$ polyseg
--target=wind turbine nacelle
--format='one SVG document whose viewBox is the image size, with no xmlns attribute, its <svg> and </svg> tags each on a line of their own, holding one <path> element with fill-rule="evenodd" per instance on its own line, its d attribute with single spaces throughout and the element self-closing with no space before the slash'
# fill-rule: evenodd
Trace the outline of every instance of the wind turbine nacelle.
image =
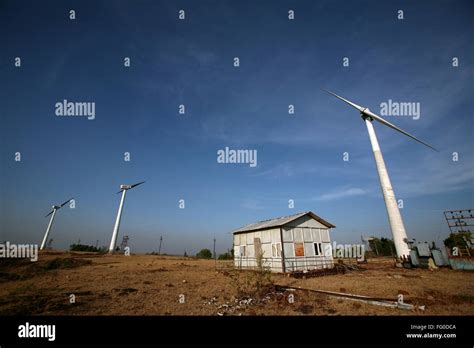
<svg viewBox="0 0 474 348">
<path fill-rule="evenodd" d="M 120 188 L 122 190 L 127 190 L 131 188 L 131 185 L 121 185 Z"/>
<path fill-rule="evenodd" d="M 53 204 L 52 209 L 58 209 L 61 207 L 59 206 L 54 205 Z"/>
<path fill-rule="evenodd" d="M 372 113 L 369 108 L 365 108 L 361 111 L 360 112 L 361 116 L 364 120 L 368 118 L 371 121 L 373 121 L 373 118 L 371 116 Z"/>
</svg>

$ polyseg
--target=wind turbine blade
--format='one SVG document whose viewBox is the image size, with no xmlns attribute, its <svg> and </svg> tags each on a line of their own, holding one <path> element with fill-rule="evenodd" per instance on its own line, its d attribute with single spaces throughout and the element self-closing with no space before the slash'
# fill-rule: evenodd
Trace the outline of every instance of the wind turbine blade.
<svg viewBox="0 0 474 348">
<path fill-rule="evenodd" d="M 364 108 L 330 91 L 323 89 L 323 90 L 341 100 L 352 106 L 357 109 L 363 114 L 370 117 L 375 120 L 405 135 L 426 146 L 438 152 L 439 152 L 437 149 L 430 145 L 424 142 L 407 132 L 403 130 L 370 111 L 368 108 Z"/>
<path fill-rule="evenodd" d="M 144 181 L 137 183 L 133 185 L 131 185 L 131 188 L 133 188 L 142 184 L 146 182 Z"/>
<path fill-rule="evenodd" d="M 364 108 L 340 96 L 330 91 L 323 89 L 326 92 L 332 95 L 348 104 L 357 109 L 361 112 L 366 108 Z"/>
<path fill-rule="evenodd" d="M 417 138 L 411 134 L 407 132 L 387 121 L 381 117 L 375 114 L 369 110 L 365 110 L 363 113 L 377 121 L 401 133 L 428 147 L 434 150 L 435 151 L 439 152 L 439 150 Z"/>
<path fill-rule="evenodd" d="M 118 194 L 122 192 L 123 191 L 125 191 L 123 189 L 119 191 L 115 194 Z"/>
<path fill-rule="evenodd" d="M 62 207 L 71 201 L 73 198 L 70 199 L 60 205 L 60 207 Z"/>
<path fill-rule="evenodd" d="M 50 216 L 54 211 L 54 208 L 52 211 L 45 216 L 46 217 Z"/>
</svg>

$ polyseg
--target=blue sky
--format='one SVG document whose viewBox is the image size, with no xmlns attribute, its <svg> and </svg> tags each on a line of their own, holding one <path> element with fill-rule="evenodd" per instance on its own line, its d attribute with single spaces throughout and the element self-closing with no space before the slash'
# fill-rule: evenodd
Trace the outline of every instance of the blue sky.
<svg viewBox="0 0 474 348">
<path fill-rule="evenodd" d="M 356 111 L 320 90 L 325 87 L 378 113 L 383 101 L 418 102 L 422 106 L 420 119 L 392 116 L 386 119 L 440 149 L 439 154 L 379 124 L 374 124 L 396 194 L 405 204 L 401 211 L 409 237 L 427 241 L 443 239 L 449 232 L 441 211 L 474 207 L 473 79 L 473 3 L 467 1 L 239 1 L 1 1 L 0 6 L 0 60 L 1 174 L 0 239 L 15 242 L 40 243 L 47 225 L 50 206 L 75 196 L 76 208 L 59 210 L 51 235 L 55 248 L 65 248 L 80 238 L 82 243 L 109 245 L 120 196 L 115 194 L 120 184 L 148 181 L 127 194 L 119 238 L 129 234 L 132 252 L 157 251 L 160 235 L 164 235 L 163 253 L 194 253 L 205 246 L 211 248 L 214 235 L 220 252 L 232 246 L 231 230 L 255 221 L 310 210 L 337 226 L 331 238 L 338 242 L 359 242 L 361 235 L 391 236 L 366 127 Z M 63 100 L 96 102 L 96 118 L 55 116 L 55 104 Z M 255 149 L 258 153 L 258 165 L 217 163 L 217 151 L 227 146 L 234 149 Z M 288 9 L 295 9 L 295 21 L 288 20 Z M 123 57 L 131 57 L 131 67 L 123 67 Z M 186 10 L 186 20 L 178 20 L 179 9 Z M 177 114 L 180 103 L 186 106 L 186 115 Z M 21 152 L 22 162 L 14 162 L 14 152 Z M 69 20 L 69 9 L 76 10 L 76 20 Z M 233 67 L 233 57 L 240 57 L 240 68 Z M 288 104 L 295 105 L 295 115 L 288 115 Z M 14 66 L 15 56 L 22 59 L 21 69 Z M 397 10 L 404 10 L 404 20 L 397 20 Z M 350 67 L 343 67 L 342 57 L 349 57 Z M 452 67 L 452 57 L 459 57 L 459 67 Z M 124 162 L 124 152 L 131 153 L 131 162 Z M 185 209 L 179 209 L 178 200 L 185 199 Z M 289 199 L 295 200 L 295 209 L 288 209 Z M 343 162 L 343 152 L 348 152 L 351 160 Z M 452 161 L 452 152 L 460 154 L 457 162 Z"/>
</svg>

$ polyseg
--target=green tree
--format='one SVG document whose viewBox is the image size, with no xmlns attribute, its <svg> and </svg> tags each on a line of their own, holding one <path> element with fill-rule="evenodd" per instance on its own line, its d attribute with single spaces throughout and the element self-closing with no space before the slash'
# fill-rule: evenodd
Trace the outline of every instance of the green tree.
<svg viewBox="0 0 474 348">
<path fill-rule="evenodd" d="M 370 241 L 370 245 L 372 250 L 377 253 L 377 251 L 379 256 L 390 256 L 394 255 L 395 245 L 394 247 L 394 242 L 390 239 L 385 238 L 383 237 L 381 238 L 373 237 L 373 240 Z"/>
<path fill-rule="evenodd" d="M 465 231 L 467 232 L 463 232 L 451 233 L 450 236 L 446 239 L 444 241 L 444 245 L 451 249 L 456 246 L 460 247 L 464 247 L 467 246 L 465 239 L 470 240 L 471 236 L 471 232 L 469 231 Z"/>
<path fill-rule="evenodd" d="M 195 257 L 208 259 L 212 258 L 212 252 L 208 249 L 201 249 L 196 255 L 197 256 Z"/>
</svg>

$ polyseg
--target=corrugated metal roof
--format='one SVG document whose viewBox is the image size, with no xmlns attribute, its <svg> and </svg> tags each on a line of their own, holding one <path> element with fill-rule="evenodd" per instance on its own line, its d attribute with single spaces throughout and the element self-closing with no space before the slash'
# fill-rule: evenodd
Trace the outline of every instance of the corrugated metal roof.
<svg viewBox="0 0 474 348">
<path fill-rule="evenodd" d="M 335 226 L 321 218 L 312 212 L 307 210 L 307 212 L 303 212 L 296 214 L 262 221 L 248 225 L 233 231 L 234 234 L 238 233 L 247 232 L 265 229 L 273 227 L 279 227 L 287 224 L 288 223 L 293 221 L 306 215 L 308 215 L 317 221 L 330 228 L 336 227 Z"/>
</svg>

